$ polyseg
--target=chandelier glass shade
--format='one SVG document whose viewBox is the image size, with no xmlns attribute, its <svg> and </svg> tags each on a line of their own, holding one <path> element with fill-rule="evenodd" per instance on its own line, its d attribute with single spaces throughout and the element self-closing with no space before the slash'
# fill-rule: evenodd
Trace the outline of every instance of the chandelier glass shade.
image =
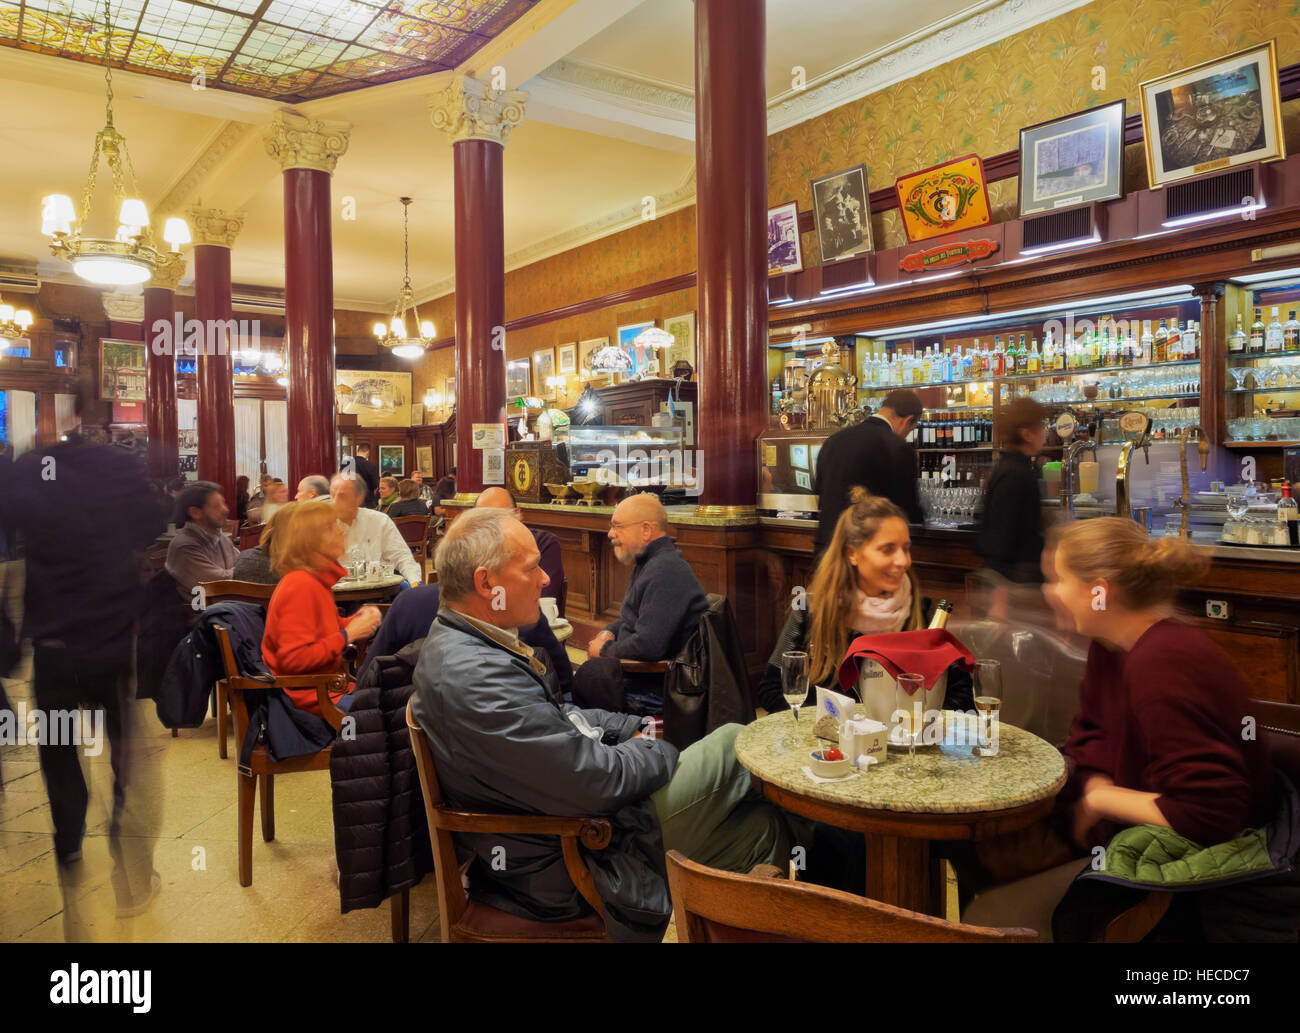
<svg viewBox="0 0 1300 1033">
<path fill-rule="evenodd" d="M 141 200 L 125 137 L 114 127 L 111 69 L 111 13 L 105 1 L 105 46 L 106 124 L 95 136 L 90 167 L 81 202 L 80 219 L 70 195 L 50 193 L 42 201 L 42 232 L 50 238 L 51 254 L 70 262 L 76 275 L 96 285 L 121 286 L 146 283 L 158 268 L 172 261 L 182 246 L 192 239 L 184 219 L 168 218 L 163 229 L 163 238 L 171 252 L 156 246 L 146 205 Z M 118 208 L 118 227 L 113 237 L 97 237 L 88 233 L 101 157 L 107 165 L 112 179 L 114 203 Z"/>
<path fill-rule="evenodd" d="M 422 356 L 435 339 L 436 329 L 432 321 L 421 321 L 415 302 L 409 274 L 409 214 L 410 197 L 399 198 L 403 206 L 404 234 L 404 282 L 398 293 L 391 321 L 387 324 L 376 322 L 373 329 L 380 346 L 390 349 L 395 356 L 405 359 L 416 359 Z M 410 325 L 417 328 L 418 336 L 407 336 L 408 315 L 411 321 Z"/>
</svg>

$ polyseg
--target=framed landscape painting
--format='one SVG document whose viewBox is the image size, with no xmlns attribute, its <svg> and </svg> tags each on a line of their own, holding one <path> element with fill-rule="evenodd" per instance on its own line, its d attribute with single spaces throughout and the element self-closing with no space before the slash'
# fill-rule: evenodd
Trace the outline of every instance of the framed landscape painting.
<svg viewBox="0 0 1300 1033">
<path fill-rule="evenodd" d="M 121 401 L 145 401 L 145 343 L 101 337 L 100 344 L 100 398 Z"/>
<path fill-rule="evenodd" d="M 1204 173 L 1244 164 L 1285 158 L 1275 40 L 1140 84 L 1147 167 L 1151 187 L 1159 187 Z"/>
<path fill-rule="evenodd" d="M 1119 101 L 1022 129 L 1020 133 L 1020 217 L 1123 197 L 1125 100 Z"/>
</svg>

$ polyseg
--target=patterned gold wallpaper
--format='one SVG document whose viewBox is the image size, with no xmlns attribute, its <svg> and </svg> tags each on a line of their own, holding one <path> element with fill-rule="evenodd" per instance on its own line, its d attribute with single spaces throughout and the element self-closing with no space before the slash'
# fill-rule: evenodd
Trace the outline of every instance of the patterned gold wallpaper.
<svg viewBox="0 0 1300 1033">
<path fill-rule="evenodd" d="M 1300 61 L 1300 0 L 1096 0 L 1094 2 L 776 134 L 768 142 L 769 201 L 773 206 L 794 199 L 803 210 L 811 207 L 810 179 L 865 162 L 872 190 L 892 185 L 896 177 L 969 152 L 989 156 L 1017 148 L 1019 128 L 1123 97 L 1136 113 L 1140 82 L 1275 37 L 1280 66 Z M 507 319 L 522 316 L 694 270 L 696 261 L 695 209 L 691 207 L 509 273 L 506 280 Z M 507 343 L 509 358 L 559 340 L 610 333 L 618 323 L 634 321 L 606 311 L 585 318 L 580 328 L 559 323 L 534 329 Z M 892 248 L 906 242 L 896 209 L 872 217 L 876 248 Z M 1018 208 L 1016 180 L 989 184 L 994 221 L 1014 218 Z M 1145 166 L 1140 145 L 1126 154 L 1126 182 L 1130 191 L 1145 187 Z M 1288 153 L 1300 152 L 1300 101 L 1284 105 Z M 802 238 L 805 265 L 818 264 L 815 232 Z"/>
</svg>

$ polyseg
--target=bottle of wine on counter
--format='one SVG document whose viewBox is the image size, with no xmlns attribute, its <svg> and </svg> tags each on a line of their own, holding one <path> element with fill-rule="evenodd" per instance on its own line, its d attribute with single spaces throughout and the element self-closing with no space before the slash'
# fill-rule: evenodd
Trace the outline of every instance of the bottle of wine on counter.
<svg viewBox="0 0 1300 1033">
<path fill-rule="evenodd" d="M 940 600 L 937 605 L 928 630 L 941 629 L 945 627 L 952 612 L 953 606 L 950 602 L 946 600 Z"/>
<path fill-rule="evenodd" d="M 1278 524 L 1284 526 L 1284 534 L 1288 544 L 1293 547 L 1297 546 L 1300 542 L 1297 537 L 1300 526 L 1300 510 L 1291 495 L 1291 486 L 1289 481 L 1283 481 L 1281 487 L 1282 496 L 1278 502 L 1277 511 Z"/>
</svg>

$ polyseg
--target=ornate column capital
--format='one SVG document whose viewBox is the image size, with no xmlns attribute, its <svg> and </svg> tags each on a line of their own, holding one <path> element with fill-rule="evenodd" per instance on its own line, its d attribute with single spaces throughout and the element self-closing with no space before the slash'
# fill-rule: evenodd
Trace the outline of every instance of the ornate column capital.
<svg viewBox="0 0 1300 1033">
<path fill-rule="evenodd" d="M 166 262 L 158 267 L 149 281 L 144 285 L 148 288 L 158 288 L 175 291 L 186 271 L 186 257 L 181 254 L 168 254 Z"/>
<path fill-rule="evenodd" d="M 104 291 L 101 295 L 101 301 L 105 314 L 110 320 L 124 322 L 142 322 L 144 318 L 144 299 L 142 293 L 127 293 L 120 289 L 112 291 Z"/>
<path fill-rule="evenodd" d="M 228 212 L 221 209 L 195 206 L 188 210 L 189 221 L 193 231 L 194 245 L 214 245 L 232 248 L 236 237 L 242 229 L 245 218 L 245 211 Z"/>
<path fill-rule="evenodd" d="M 468 75 L 430 99 L 431 120 L 434 126 L 447 132 L 453 144 L 468 139 L 484 140 L 504 145 L 511 131 L 523 121 L 528 94 L 518 90 L 496 90 Z"/>
<path fill-rule="evenodd" d="M 347 150 L 350 138 L 351 122 L 312 119 L 293 111 L 278 111 L 264 136 L 268 154 L 279 162 L 282 171 L 298 168 L 318 170 L 333 174 L 337 161 Z"/>
</svg>

